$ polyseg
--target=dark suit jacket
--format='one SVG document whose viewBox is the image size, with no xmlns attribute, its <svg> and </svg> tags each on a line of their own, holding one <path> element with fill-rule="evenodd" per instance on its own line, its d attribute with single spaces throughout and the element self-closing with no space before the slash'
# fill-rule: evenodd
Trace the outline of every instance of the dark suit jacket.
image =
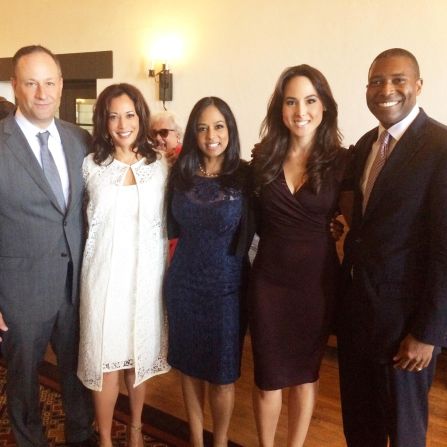
<svg viewBox="0 0 447 447">
<path fill-rule="evenodd" d="M 12 319 L 16 321 L 31 318 L 35 321 L 46 319 L 53 315 L 64 296 L 68 271 L 69 291 L 72 301 L 76 302 L 78 298 L 78 282 L 83 246 L 83 227 L 82 208 L 83 186 L 81 171 L 82 162 L 86 152 L 89 139 L 88 133 L 71 124 L 56 119 L 56 125 L 59 131 L 68 169 L 70 185 L 70 197 L 66 214 L 59 209 L 56 199 L 33 153 L 12 115 L 0 122 L 0 310 L 4 315 L 6 323 Z"/>
<path fill-rule="evenodd" d="M 354 149 L 351 176 L 351 183 L 354 189 L 354 206 L 352 227 L 345 242 L 344 274 L 345 283 L 352 281 L 349 292 L 344 294 L 342 310 L 342 324 L 351 324 L 358 329 L 358 341 L 368 342 L 368 348 L 379 358 L 388 359 L 396 353 L 401 340 L 409 333 L 421 341 L 439 346 L 445 345 L 447 340 L 447 127 L 431 119 L 422 110 L 396 145 L 390 157 L 376 181 L 365 212 L 362 217 L 362 195 L 360 184 L 366 161 L 373 143 L 377 138 L 377 128 L 370 131 L 359 140 Z M 347 322 L 343 323 L 343 317 L 356 321 Z"/>
</svg>

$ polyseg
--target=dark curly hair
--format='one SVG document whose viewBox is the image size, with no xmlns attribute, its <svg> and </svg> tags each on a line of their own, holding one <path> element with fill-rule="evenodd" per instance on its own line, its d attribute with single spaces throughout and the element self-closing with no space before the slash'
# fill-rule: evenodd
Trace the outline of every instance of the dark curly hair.
<svg viewBox="0 0 447 447">
<path fill-rule="evenodd" d="M 134 144 L 133 150 L 137 153 L 146 158 L 146 164 L 154 162 L 157 158 L 157 154 L 154 150 L 155 144 L 150 135 L 150 129 L 149 125 L 150 119 L 150 112 L 142 94 L 135 86 L 125 83 L 111 85 L 104 89 L 98 97 L 95 105 L 93 117 L 93 128 L 92 151 L 94 154 L 94 160 L 97 164 L 101 164 L 109 158 L 114 152 L 114 145 L 108 130 L 109 110 L 112 99 L 126 95 L 133 101 L 136 113 L 139 119 L 139 131 Z"/>
<path fill-rule="evenodd" d="M 273 181 L 281 171 L 289 146 L 290 132 L 283 122 L 282 112 L 285 88 L 290 79 L 299 76 L 309 78 L 324 106 L 322 122 L 317 128 L 315 141 L 306 166 L 306 175 L 313 192 L 318 193 L 324 183 L 336 168 L 341 150 L 341 141 L 342 137 L 337 125 L 337 106 L 326 78 L 320 71 L 306 64 L 303 64 L 285 69 L 278 80 L 268 106 L 267 114 L 262 124 L 260 133 L 261 141 L 254 148 L 252 154 L 253 158 L 252 162 L 255 188 L 258 192 L 261 187 Z"/>
<path fill-rule="evenodd" d="M 237 126 L 235 118 L 228 104 L 220 98 L 211 96 L 213 97 L 204 97 L 197 102 L 190 113 L 184 136 L 182 150 L 173 168 L 171 178 L 171 182 L 176 188 L 183 189 L 188 189 L 192 186 L 193 178 L 199 168 L 199 164 L 204 162 L 202 160 L 203 155 L 197 144 L 197 127 L 198 121 L 203 111 L 210 106 L 215 106 L 224 117 L 228 129 L 229 139 L 228 145 L 224 153 L 224 158 L 221 173 L 221 179 L 223 182 L 238 169 L 240 161 L 240 144 Z"/>
</svg>

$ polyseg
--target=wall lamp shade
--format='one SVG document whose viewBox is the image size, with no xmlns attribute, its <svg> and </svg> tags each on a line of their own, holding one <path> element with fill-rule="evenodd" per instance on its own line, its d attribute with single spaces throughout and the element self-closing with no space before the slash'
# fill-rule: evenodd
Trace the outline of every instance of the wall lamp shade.
<svg viewBox="0 0 447 447">
<path fill-rule="evenodd" d="M 155 78 L 156 82 L 158 77 L 159 91 L 159 100 L 164 102 L 167 101 L 172 101 L 173 97 L 173 75 L 166 64 L 163 64 L 160 72 L 156 73 L 154 69 L 149 69 L 149 77 Z"/>
</svg>

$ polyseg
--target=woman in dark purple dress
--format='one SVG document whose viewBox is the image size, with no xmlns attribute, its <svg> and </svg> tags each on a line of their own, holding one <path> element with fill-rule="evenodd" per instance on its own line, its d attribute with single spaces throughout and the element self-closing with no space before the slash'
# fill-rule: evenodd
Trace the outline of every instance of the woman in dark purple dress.
<svg viewBox="0 0 447 447">
<path fill-rule="evenodd" d="M 260 218 L 260 241 L 250 281 L 249 302 L 250 327 L 253 347 L 255 376 L 254 407 L 260 444 L 264 447 L 273 446 L 276 427 L 282 404 L 282 389 L 289 388 L 289 422 L 288 447 L 303 446 L 311 419 L 318 389 L 319 368 L 331 326 L 335 297 L 335 287 L 338 265 L 334 241 L 330 234 L 329 223 L 336 209 L 345 156 L 340 143 L 341 138 L 337 125 L 337 107 L 326 79 L 318 70 L 305 64 L 286 69 L 280 77 L 273 93 L 261 131 L 262 139 L 253 152 L 253 168 L 255 188 L 259 196 Z"/>
</svg>

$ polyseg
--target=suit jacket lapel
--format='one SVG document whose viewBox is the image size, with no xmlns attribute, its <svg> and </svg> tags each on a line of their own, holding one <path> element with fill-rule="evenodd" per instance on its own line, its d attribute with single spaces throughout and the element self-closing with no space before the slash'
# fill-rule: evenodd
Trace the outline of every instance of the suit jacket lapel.
<svg viewBox="0 0 447 447">
<path fill-rule="evenodd" d="M 397 181 L 402 171 L 420 147 L 419 141 L 423 134 L 422 129 L 426 121 L 427 117 L 423 110 L 420 110 L 419 114 L 403 135 L 394 148 L 389 158 L 376 180 L 367 205 L 363 218 L 367 219 L 370 214 L 380 203 L 380 201 L 387 190 L 392 189 L 394 185 Z"/>
<path fill-rule="evenodd" d="M 17 124 L 13 116 L 11 116 L 7 118 L 6 117 L 4 126 L 5 132 L 8 136 L 6 142 L 12 153 L 38 186 L 49 198 L 55 207 L 62 212 L 59 207 L 57 200 L 50 186 L 47 181 L 42 169 L 28 143 L 20 128 Z"/>
</svg>

